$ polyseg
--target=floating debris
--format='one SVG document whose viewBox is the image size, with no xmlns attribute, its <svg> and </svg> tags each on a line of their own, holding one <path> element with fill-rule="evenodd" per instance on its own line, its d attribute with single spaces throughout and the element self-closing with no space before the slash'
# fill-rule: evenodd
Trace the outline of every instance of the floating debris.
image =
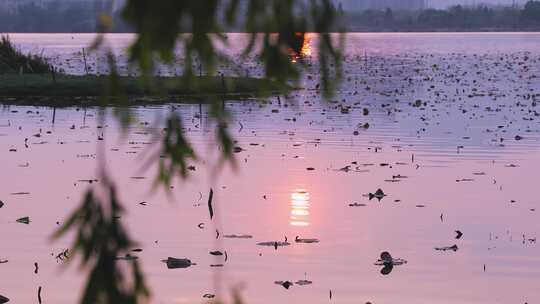
<svg viewBox="0 0 540 304">
<path fill-rule="evenodd" d="M 275 281 L 274 283 L 278 285 L 280 285 L 286 289 L 288 289 L 295 284 L 289 281 Z"/>
<path fill-rule="evenodd" d="M 290 244 L 289 242 L 285 241 L 271 241 L 267 242 L 263 242 L 257 243 L 257 245 L 262 246 L 274 247 L 277 250 L 278 247 L 289 246 Z"/>
<path fill-rule="evenodd" d="M 85 182 L 91 184 L 95 182 L 98 182 L 98 179 L 79 179 L 78 182 Z"/>
<path fill-rule="evenodd" d="M 213 190 L 211 187 L 209 194 L 208 205 L 210 217 L 211 221 L 212 220 L 214 213 L 212 204 L 213 194 Z"/>
<path fill-rule="evenodd" d="M 0 207 L 1 209 L 4 205 L 4 204 L 0 199 Z"/>
<path fill-rule="evenodd" d="M 406 260 L 399 258 L 393 258 L 389 252 L 385 251 L 380 254 L 380 258 L 375 263 L 375 265 L 379 266 L 383 266 L 383 267 L 380 272 L 384 275 L 389 275 L 392 271 L 394 266 L 398 266 L 406 264 L 407 262 Z"/>
<path fill-rule="evenodd" d="M 459 249 L 457 245 L 451 245 L 453 246 L 439 247 L 435 247 L 435 250 L 440 251 L 452 251 L 456 252 Z"/>
<path fill-rule="evenodd" d="M 294 283 L 297 285 L 302 286 L 310 285 L 314 282 L 307 280 L 303 279 L 305 280 L 300 280 Z"/>
<path fill-rule="evenodd" d="M 346 166 L 341 168 L 336 171 L 349 172 L 351 170 L 351 166 L 349 165 Z"/>
<path fill-rule="evenodd" d="M 254 237 L 252 235 L 240 234 L 239 235 L 235 234 L 230 234 L 228 235 L 223 235 L 224 238 L 237 239 L 250 239 Z"/>
<path fill-rule="evenodd" d="M 203 297 L 204 298 L 212 299 L 216 297 L 215 296 L 214 294 L 204 294 Z"/>
<path fill-rule="evenodd" d="M 375 265 L 380 266 L 388 264 L 397 265 L 402 265 L 407 263 L 407 261 L 403 259 L 399 258 L 393 258 L 389 252 L 385 251 L 380 254 L 380 257 L 375 264 Z"/>
<path fill-rule="evenodd" d="M 373 200 L 371 199 L 375 198 L 379 201 L 381 201 L 386 195 L 383 191 L 383 190 L 379 188 L 375 193 L 370 193 L 368 194 L 369 198 L 369 200 Z"/>
<path fill-rule="evenodd" d="M 210 255 L 217 256 L 222 256 L 224 255 L 223 252 L 219 251 L 213 251 L 209 252 Z"/>
<path fill-rule="evenodd" d="M 454 238 L 458 239 L 462 239 L 461 238 L 463 235 L 464 234 L 460 231 L 458 230 L 454 231 L 456 232 L 456 237 Z"/>
<path fill-rule="evenodd" d="M 0 295 L 0 304 L 8 303 L 10 301 L 9 298 L 8 298 L 4 296 Z"/>
<path fill-rule="evenodd" d="M 224 267 L 224 264 L 211 264 L 210 267 Z"/>
<path fill-rule="evenodd" d="M 317 239 L 313 239 L 315 238 L 309 239 L 301 238 L 298 236 L 295 237 L 295 242 L 298 243 L 319 243 L 319 240 Z"/>
<path fill-rule="evenodd" d="M 28 195 L 31 193 L 27 192 L 14 192 L 16 193 L 11 193 L 11 195 Z"/>
<path fill-rule="evenodd" d="M 191 260 L 184 258 L 178 258 L 168 257 L 167 260 L 162 260 L 162 262 L 166 263 L 168 269 L 172 269 L 187 268 L 191 266 L 196 264 L 191 262 Z"/>
<path fill-rule="evenodd" d="M 355 203 L 357 202 L 349 204 L 350 207 L 363 207 L 368 205 L 361 203 Z"/>
</svg>

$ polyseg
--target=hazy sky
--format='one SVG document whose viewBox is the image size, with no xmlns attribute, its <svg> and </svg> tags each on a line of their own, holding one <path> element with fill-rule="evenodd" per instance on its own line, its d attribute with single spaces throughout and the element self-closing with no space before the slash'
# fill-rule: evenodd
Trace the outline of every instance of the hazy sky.
<svg viewBox="0 0 540 304">
<path fill-rule="evenodd" d="M 429 7 L 440 8 L 445 8 L 451 5 L 461 4 L 465 4 L 470 5 L 483 3 L 496 5 L 499 4 L 507 5 L 511 5 L 513 0 L 427 0 Z M 343 3 L 346 8 L 348 4 L 354 4 L 357 0 L 334 0 L 336 3 L 339 2 Z M 528 0 L 515 0 L 517 4 L 523 4 Z"/>
</svg>

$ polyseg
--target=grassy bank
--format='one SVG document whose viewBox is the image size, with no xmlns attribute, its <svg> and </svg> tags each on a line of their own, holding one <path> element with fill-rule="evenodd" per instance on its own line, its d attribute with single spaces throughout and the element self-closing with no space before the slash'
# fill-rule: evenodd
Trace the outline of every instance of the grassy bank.
<svg viewBox="0 0 540 304">
<path fill-rule="evenodd" d="M 121 94 L 133 103 L 153 102 L 158 103 L 187 100 L 198 100 L 205 99 L 209 96 L 224 96 L 228 99 L 264 96 L 285 91 L 290 88 L 280 87 L 271 81 L 264 79 L 244 77 L 233 77 L 203 76 L 194 78 L 190 83 L 179 77 L 168 77 L 154 78 L 151 86 L 145 85 L 140 78 L 132 77 L 119 77 L 118 81 Z M 56 75 L 55 79 L 49 74 L 0 74 L 0 104 L 40 104 L 73 105 L 79 103 L 97 103 L 109 94 L 111 81 L 107 76 L 86 76 Z M 111 104 L 115 98 L 105 98 Z"/>
</svg>

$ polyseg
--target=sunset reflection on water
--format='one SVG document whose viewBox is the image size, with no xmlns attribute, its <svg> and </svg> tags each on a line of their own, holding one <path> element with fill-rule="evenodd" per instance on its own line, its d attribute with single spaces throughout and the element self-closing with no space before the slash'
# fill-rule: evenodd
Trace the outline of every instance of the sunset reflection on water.
<svg viewBox="0 0 540 304">
<path fill-rule="evenodd" d="M 290 225 L 300 227 L 306 227 L 310 225 L 309 219 L 310 211 L 310 194 L 304 189 L 296 189 L 291 195 L 291 204 L 290 221 Z"/>
<path fill-rule="evenodd" d="M 296 52 L 292 50 L 290 50 L 290 54 L 291 60 L 295 64 L 299 59 L 308 57 L 312 56 L 312 38 L 310 34 L 306 33 L 305 32 L 303 39 L 303 43 L 299 53 Z"/>
<path fill-rule="evenodd" d="M 311 56 L 312 54 L 312 47 L 311 42 L 312 44 L 312 38 L 310 34 L 304 34 L 304 40 L 301 51 L 301 56 L 306 57 Z"/>
</svg>

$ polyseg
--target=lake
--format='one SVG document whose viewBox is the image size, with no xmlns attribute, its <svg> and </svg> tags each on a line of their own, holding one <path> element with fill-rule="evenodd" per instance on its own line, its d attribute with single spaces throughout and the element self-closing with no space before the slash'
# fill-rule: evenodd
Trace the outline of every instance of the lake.
<svg viewBox="0 0 540 304">
<path fill-rule="evenodd" d="M 205 294 L 219 294 L 228 299 L 233 288 L 239 288 L 245 303 L 477 303 L 540 303 L 540 248 L 535 240 L 540 233 L 539 200 L 536 190 L 540 176 L 540 106 L 540 33 L 424 33 L 420 34 L 347 34 L 343 82 L 335 97 L 326 102 L 315 88 L 318 81 L 316 68 L 311 68 L 298 89 L 285 99 L 227 101 L 225 107 L 233 114 L 228 128 L 243 151 L 236 153 L 237 169 L 227 165 L 220 171 L 213 124 L 209 122 L 207 105 L 183 104 L 131 108 L 135 122 L 124 134 L 112 114 L 99 122 L 97 108 L 67 108 L 54 110 L 46 107 L 4 106 L 0 111 L 0 200 L 5 204 L 0 210 L 0 259 L 9 261 L 0 265 L 0 293 L 16 303 L 36 303 L 38 285 L 42 287 L 43 303 L 76 304 L 84 284 L 84 273 L 78 272 L 76 259 L 69 267 L 54 257 L 71 245 L 72 235 L 53 242 L 51 235 L 80 202 L 90 180 L 97 179 L 98 144 L 103 146 L 104 158 L 128 212 L 122 219 L 143 252 L 138 253 L 152 292 L 151 303 L 206 303 Z M 163 189 L 151 187 L 157 174 L 155 166 L 143 171 L 143 164 L 156 149 L 157 137 L 163 127 L 159 119 L 174 111 L 182 115 L 186 134 L 201 156 L 189 181 L 175 181 L 169 197 Z M 81 50 L 93 42 L 93 34 L 12 34 L 11 39 L 26 51 L 41 52 L 69 73 L 80 74 L 85 70 Z M 384 276 L 376 263 L 382 250 L 407 261 Z M 107 38 L 122 63 L 127 59 L 122 51 L 134 37 L 115 33 Z M 197 264 L 186 269 L 169 270 L 161 260 L 168 257 L 188 258 Z M 240 62 L 250 75 L 261 76 L 260 67 L 253 58 Z M 87 57 L 94 72 L 106 69 L 94 53 Z M 277 248 L 257 245 L 262 242 L 283 241 L 286 236 L 291 245 Z M 215 216 L 211 222 L 206 203 L 212 187 Z M 308 280 L 313 284 L 296 284 L 286 289 L 274 282 Z M 229 34 L 231 46 L 246 42 L 243 34 Z M 295 237 L 319 239 L 318 243 L 295 243 Z M 387 195 L 380 200 L 368 196 L 380 189 Z M 28 226 L 15 221 L 26 215 L 32 220 Z M 208 254 L 215 250 L 227 251 L 227 258 Z M 227 238 L 223 235 L 249 235 L 253 238 Z M 36 261 L 40 272 L 33 273 Z"/>
</svg>

